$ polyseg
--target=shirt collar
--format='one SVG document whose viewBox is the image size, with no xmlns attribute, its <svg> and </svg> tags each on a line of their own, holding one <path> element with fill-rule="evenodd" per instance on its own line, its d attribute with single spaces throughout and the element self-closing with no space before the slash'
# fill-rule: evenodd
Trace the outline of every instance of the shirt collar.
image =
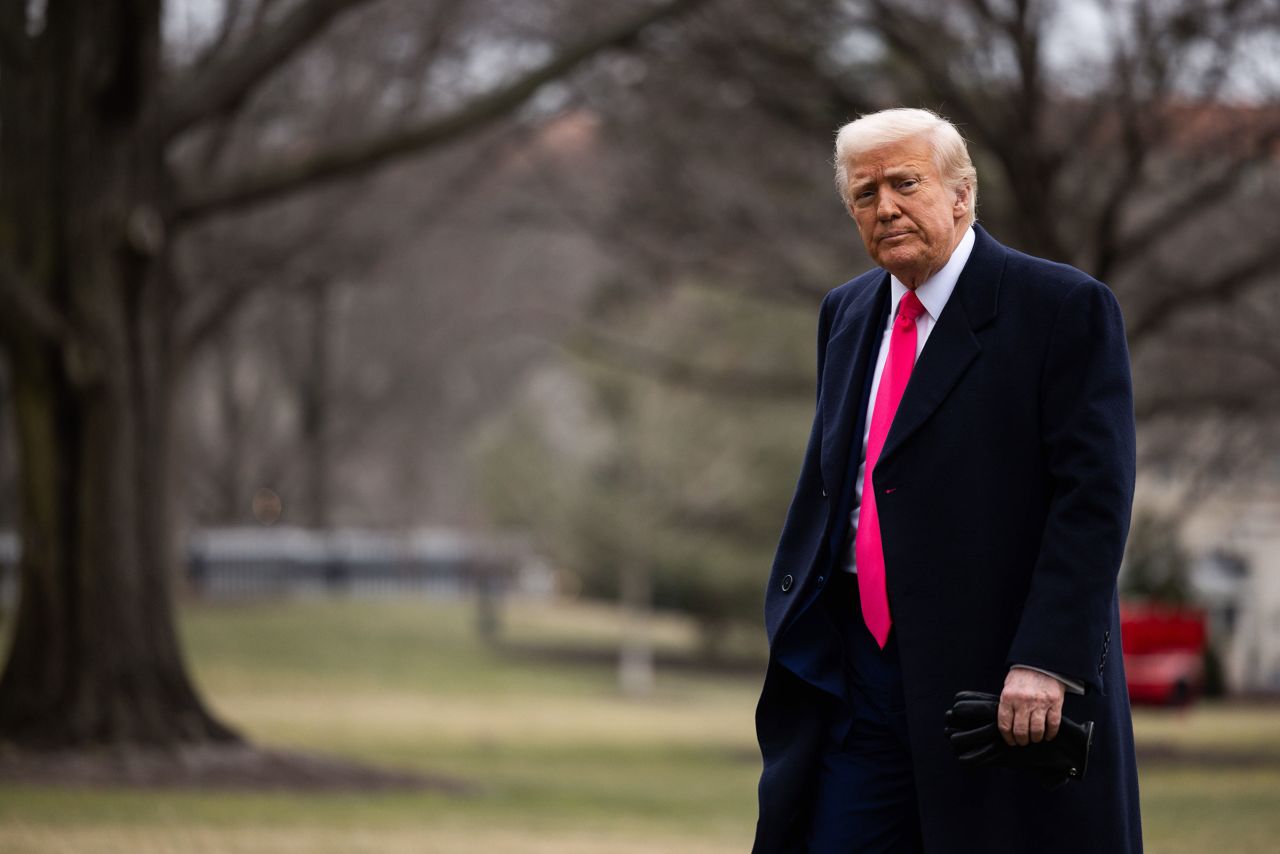
<svg viewBox="0 0 1280 854">
<path fill-rule="evenodd" d="M 945 265 L 916 288 L 915 293 L 932 320 L 937 322 L 955 287 L 959 277 L 972 251 L 975 241 L 975 233 L 971 225 Z M 908 289 L 896 276 L 891 276 L 892 305 L 896 307 Z"/>
</svg>

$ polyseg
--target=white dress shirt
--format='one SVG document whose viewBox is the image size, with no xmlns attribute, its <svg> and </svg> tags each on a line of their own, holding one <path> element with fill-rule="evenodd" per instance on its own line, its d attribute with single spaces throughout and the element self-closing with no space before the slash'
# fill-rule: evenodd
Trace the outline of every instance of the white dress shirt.
<svg viewBox="0 0 1280 854">
<path fill-rule="evenodd" d="M 951 297 L 961 273 L 971 254 L 975 241 L 975 233 L 970 226 L 945 265 L 916 288 L 915 293 L 925 309 L 916 320 L 917 332 L 916 357 L 918 362 L 928 338 Z M 866 454 L 872 414 L 882 374 L 887 360 L 893 326 L 899 303 L 909 289 L 895 276 L 890 276 L 891 302 L 888 321 L 884 328 L 872 379 L 860 449 L 859 464 L 855 485 L 855 502 L 850 514 L 851 533 L 844 566 L 847 572 L 856 573 L 855 540 L 866 469 Z M 1070 693 L 1084 694 L 1083 685 L 1053 672 L 1026 665 L 1013 666 L 1037 671 L 1058 679 Z"/>
</svg>

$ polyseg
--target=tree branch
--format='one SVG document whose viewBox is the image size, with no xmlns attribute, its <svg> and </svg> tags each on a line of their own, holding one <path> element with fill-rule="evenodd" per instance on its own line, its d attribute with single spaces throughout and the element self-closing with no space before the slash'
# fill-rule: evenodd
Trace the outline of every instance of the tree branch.
<svg viewBox="0 0 1280 854">
<path fill-rule="evenodd" d="M 340 14 L 370 0 L 308 0 L 297 6 L 279 23 L 225 58 L 212 60 L 206 67 L 194 71 L 176 84 L 163 100 L 160 125 L 164 138 L 171 138 L 204 118 L 224 111 L 243 98 L 280 66 L 321 32 Z"/>
<path fill-rule="evenodd" d="M 1256 141 L 1251 152 L 1233 160 L 1223 169 L 1194 184 L 1176 199 L 1162 204 L 1157 214 L 1120 238 L 1115 248 L 1115 261 L 1117 266 L 1137 258 L 1160 238 L 1171 233 L 1176 226 L 1188 220 L 1188 215 L 1205 208 L 1205 200 L 1223 198 L 1230 194 L 1248 174 L 1251 167 L 1267 159 L 1280 136 L 1280 125 L 1263 133 Z"/>
<path fill-rule="evenodd" d="M 421 32 L 421 43 L 415 51 L 416 59 L 415 67 L 410 69 L 410 74 L 415 73 L 418 79 L 427 80 L 433 64 L 443 48 L 448 34 L 452 28 L 465 0 L 441 0 L 428 17 Z M 420 106 L 423 94 L 429 90 L 430 86 L 419 86 L 414 88 L 400 109 L 406 114 L 413 114 Z"/>
<path fill-rule="evenodd" d="M 33 332 L 52 342 L 67 344 L 73 339 L 71 326 L 67 318 L 36 289 L 31 286 L 8 258 L 0 258 L 0 329 L 4 330 L 5 337 L 12 337 L 18 334 Z"/>
<path fill-rule="evenodd" d="M 1092 274 L 1102 279 L 1107 278 L 1117 257 L 1116 234 L 1124 209 L 1131 203 L 1133 194 L 1132 185 L 1137 183 L 1150 154 L 1152 135 L 1144 131 L 1142 124 L 1147 112 L 1127 100 L 1128 92 L 1119 117 L 1123 168 L 1120 174 L 1115 177 L 1106 193 L 1094 222 L 1097 247 L 1091 267 Z"/>
<path fill-rule="evenodd" d="M 670 0 L 561 50 L 548 61 L 507 84 L 451 112 L 377 138 L 334 148 L 288 162 L 271 164 L 217 186 L 189 191 L 177 207 L 177 220 L 187 222 L 219 212 L 263 202 L 309 186 L 351 175 L 447 142 L 505 116 L 526 102 L 545 84 L 561 78 L 588 59 L 606 49 L 633 41 L 643 29 L 661 20 L 687 11 L 706 0 Z"/>
<path fill-rule="evenodd" d="M 744 263 L 749 272 L 733 265 L 738 255 L 736 244 L 726 245 L 709 234 L 696 240 L 697 253 L 682 253 L 672 247 L 675 242 L 660 232 L 656 235 L 635 227 L 627 218 L 603 214 L 582 201 L 576 188 L 544 172 L 537 172 L 537 177 L 546 189 L 543 195 L 564 224 L 556 223 L 554 217 L 539 215 L 510 220 L 515 229 L 563 230 L 588 236 L 597 245 L 609 247 L 610 253 L 621 260 L 625 268 L 650 282 L 662 282 L 672 285 L 683 279 L 693 279 L 703 285 L 740 296 L 790 307 L 801 306 L 808 311 L 814 310 L 829 288 L 808 283 L 773 252 L 752 256 Z M 766 233 L 753 222 L 749 222 L 761 244 L 777 238 L 777 232 Z M 740 231 L 733 236 L 751 242 L 753 235 Z"/>
<path fill-rule="evenodd" d="M 1257 278 L 1274 271 L 1280 251 L 1274 244 L 1268 244 L 1252 257 L 1243 259 L 1221 273 L 1208 283 L 1192 288 L 1162 293 L 1161 297 L 1148 305 L 1135 321 L 1128 324 L 1127 335 L 1132 348 L 1163 327 L 1177 315 L 1191 308 L 1224 302 L 1251 286 Z"/>
<path fill-rule="evenodd" d="M 814 379 L 810 375 L 758 372 L 727 369 L 695 364 L 660 351 L 630 342 L 582 325 L 575 330 L 571 340 L 563 345 L 570 353 L 589 361 L 605 363 L 618 370 L 649 377 L 671 385 L 679 386 L 711 395 L 746 399 L 812 401 Z"/>
<path fill-rule="evenodd" d="M 262 278 L 246 274 L 234 283 L 226 286 L 203 312 L 182 330 L 175 345 L 175 363 L 182 369 L 191 362 L 192 358 L 215 334 L 225 327 L 229 321 L 253 295 L 262 291 Z M 289 282 L 290 286 L 299 287 L 296 282 Z M 277 284 L 278 291 L 285 289 Z"/>
<path fill-rule="evenodd" d="M 191 306 L 179 326 L 175 347 L 175 362 L 180 365 L 189 364 L 195 355 L 228 325 L 252 298 L 263 292 L 303 292 L 341 277 L 328 266 L 324 274 L 314 271 L 290 271 L 287 265 L 264 260 L 254 263 L 232 278 L 199 306 Z M 448 206 L 442 202 L 446 199 L 456 201 L 477 190 L 494 173 L 490 167 L 498 152 L 518 145 L 526 136 L 522 132 L 482 141 L 469 152 L 468 162 L 448 175 L 447 179 L 434 189 L 435 204 L 430 199 L 422 206 L 433 214 L 414 222 L 414 234 L 419 238 L 443 222 Z M 297 241 L 298 246 L 330 245 L 336 239 L 333 231 L 336 224 L 332 217 L 324 217 L 319 226 Z M 384 249 L 377 243 L 364 242 L 360 252 L 346 260 L 355 269 L 367 269 Z M 338 207 L 347 208 L 355 203 L 361 188 L 351 187 Z M 299 254 L 285 251 L 283 256 Z"/>
<path fill-rule="evenodd" d="M 1135 402 L 1135 418 L 1141 423 L 1160 417 L 1174 417 L 1201 416 L 1213 414 L 1241 415 L 1256 419 L 1280 413 L 1280 401 L 1273 395 L 1259 395 L 1256 390 L 1216 390 L 1195 392 L 1182 389 L 1167 394 L 1146 396 Z"/>
<path fill-rule="evenodd" d="M 201 53 L 193 65 L 193 69 L 206 69 L 212 61 L 219 57 L 230 42 L 243 9 L 243 0 L 227 0 L 222 13 L 218 31 L 215 37 Z M 265 8 L 266 4 L 259 4 L 258 10 Z"/>
</svg>

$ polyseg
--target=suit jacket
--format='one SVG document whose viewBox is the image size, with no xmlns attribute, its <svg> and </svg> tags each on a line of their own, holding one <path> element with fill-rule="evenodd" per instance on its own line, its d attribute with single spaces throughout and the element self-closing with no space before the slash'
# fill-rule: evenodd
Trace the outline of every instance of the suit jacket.
<svg viewBox="0 0 1280 854">
<path fill-rule="evenodd" d="M 872 476 L 884 544 L 887 586 L 902 668 L 925 848 L 931 852 L 1136 852 L 1141 850 L 1136 767 L 1126 686 L 1120 647 L 1116 578 L 1129 525 L 1135 470 L 1135 436 L 1129 362 L 1121 313 L 1109 289 L 1074 268 L 1008 250 L 977 225 L 974 249 L 913 371 Z M 763 759 L 756 852 L 801 851 L 816 756 L 828 710 L 844 690 L 832 629 L 812 603 L 831 572 L 839 570 L 851 509 L 870 378 L 888 309 L 889 274 L 877 268 L 831 291 L 822 303 L 818 334 L 818 397 L 812 431 L 768 583 L 765 615 L 771 653 L 756 720 Z M 944 713 L 958 689 L 999 692 L 1011 662 L 1060 673 L 1085 684 L 1085 695 L 1067 695 L 1063 712 L 1076 720 L 1095 720 L 1094 742 L 1086 778 L 1051 792 L 1008 769 L 961 769 L 943 733 Z"/>
</svg>

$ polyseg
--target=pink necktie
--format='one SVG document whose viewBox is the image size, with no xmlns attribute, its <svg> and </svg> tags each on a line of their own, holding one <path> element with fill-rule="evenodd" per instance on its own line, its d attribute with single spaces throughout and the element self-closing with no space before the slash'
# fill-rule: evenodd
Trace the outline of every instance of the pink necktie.
<svg viewBox="0 0 1280 854">
<path fill-rule="evenodd" d="M 917 346 L 916 320 L 925 310 L 914 291 L 908 291 L 901 300 L 891 333 L 888 355 L 878 388 L 872 412 L 867 445 L 864 481 L 855 542 L 855 556 L 861 608 L 865 623 L 882 649 L 887 641 L 892 621 L 887 598 L 884 553 L 872 479 L 872 474 L 914 366 Z"/>
</svg>

